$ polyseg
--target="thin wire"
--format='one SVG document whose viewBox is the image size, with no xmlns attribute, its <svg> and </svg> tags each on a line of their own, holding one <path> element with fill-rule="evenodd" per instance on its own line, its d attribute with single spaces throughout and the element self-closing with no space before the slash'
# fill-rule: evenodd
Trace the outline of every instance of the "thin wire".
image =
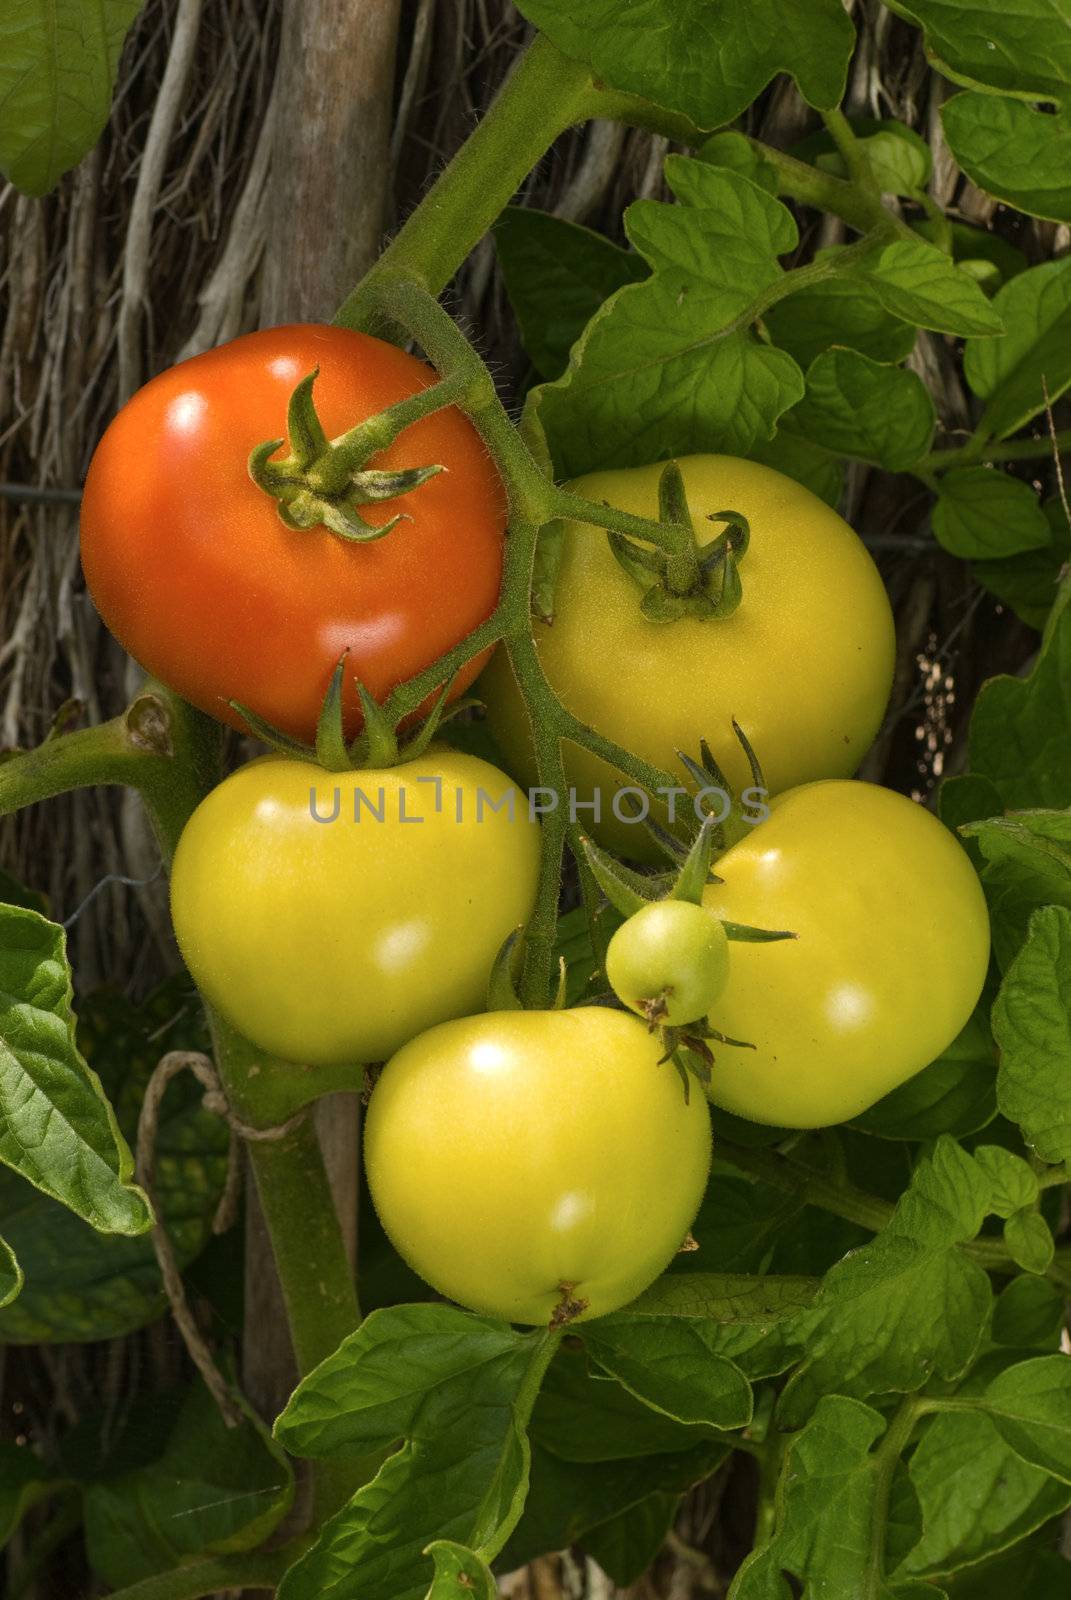
<svg viewBox="0 0 1071 1600">
<path fill-rule="evenodd" d="M 91 903 L 103 889 L 111 884 L 118 884 L 126 887 L 137 888 L 148 886 L 159 880 L 163 871 L 162 865 L 158 867 L 150 877 L 138 879 L 112 873 L 107 874 L 96 883 L 73 913 L 62 924 L 64 930 L 69 930 L 78 920 Z"/>
</svg>

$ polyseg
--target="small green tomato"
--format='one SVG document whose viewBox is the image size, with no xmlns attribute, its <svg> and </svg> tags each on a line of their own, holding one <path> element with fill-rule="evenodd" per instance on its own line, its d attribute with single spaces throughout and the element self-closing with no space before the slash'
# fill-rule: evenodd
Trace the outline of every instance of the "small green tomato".
<svg viewBox="0 0 1071 1600">
<path fill-rule="evenodd" d="M 611 985 L 620 1000 L 652 1023 L 679 1027 L 706 1015 L 727 984 L 729 962 L 728 941 L 722 922 L 706 908 L 681 900 L 670 899 L 651 903 L 633 914 L 614 934 L 607 951 L 606 970 Z"/>
</svg>

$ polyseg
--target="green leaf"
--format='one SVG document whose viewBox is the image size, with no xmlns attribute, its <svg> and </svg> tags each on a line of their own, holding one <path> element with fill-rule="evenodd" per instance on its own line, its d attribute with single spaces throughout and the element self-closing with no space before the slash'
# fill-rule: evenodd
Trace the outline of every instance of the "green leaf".
<svg viewBox="0 0 1071 1600">
<path fill-rule="evenodd" d="M 1023 943 L 1032 911 L 1046 904 L 1061 904 L 1071 909 L 1071 811 L 1038 811 L 1013 813 L 967 824 L 963 830 L 965 836 L 976 841 L 985 863 L 981 876 L 989 905 L 995 955 L 1002 970 L 1006 970 Z"/>
<path fill-rule="evenodd" d="M 1028 483 L 985 465 L 952 470 L 940 478 L 938 499 L 932 513 L 933 532 L 946 550 L 964 559 L 1000 559 L 1019 552 L 1048 546 L 1050 539 L 1049 524 L 1035 491 Z"/>
<path fill-rule="evenodd" d="M 255 1549 L 279 1525 L 293 1501 L 293 1478 L 287 1459 L 254 1416 L 236 1427 L 227 1427 L 207 1390 L 198 1382 L 183 1398 L 161 1453 L 153 1460 L 120 1473 L 89 1481 L 85 1494 L 85 1532 L 87 1552 L 94 1571 L 110 1586 L 122 1588 L 196 1557 Z"/>
<path fill-rule="evenodd" d="M 807 372 L 805 397 L 791 412 L 790 425 L 812 441 L 851 458 L 868 461 L 892 471 L 905 471 L 929 451 L 936 421 L 932 398 L 917 374 L 902 368 L 881 364 L 852 349 L 836 347 L 816 357 Z"/>
<path fill-rule="evenodd" d="M 991 1184 L 988 1209 L 1001 1218 L 1008 1218 L 1025 1206 L 1035 1203 L 1040 1192 L 1037 1177 L 1027 1161 L 1012 1151 L 998 1145 L 982 1145 L 975 1148 L 974 1157 Z"/>
<path fill-rule="evenodd" d="M 475 1553 L 461 1545 L 445 1540 L 435 1540 L 424 1552 L 434 1560 L 435 1572 L 425 1600 L 497 1600 L 498 1590 L 490 1569 Z"/>
<path fill-rule="evenodd" d="M 1045 1219 L 1036 1211 L 1027 1208 L 1014 1213 L 1005 1224 L 1003 1232 L 1004 1241 L 1013 1260 L 1025 1271 L 1041 1275 L 1047 1272 L 1053 1261 L 1055 1247 L 1051 1231 Z"/>
<path fill-rule="evenodd" d="M 778 193 L 779 180 L 777 168 L 762 155 L 758 147 L 744 135 L 734 132 L 722 132 L 714 135 L 703 144 L 697 153 L 698 158 L 715 166 L 723 167 L 749 179 L 773 195 Z"/>
<path fill-rule="evenodd" d="M 1043 1544 L 1034 1544 L 1018 1548 L 978 1569 L 966 1572 L 949 1588 L 949 1600 L 1006 1600 L 1010 1597 L 1021 1597 L 1025 1600 L 1066 1600 L 1071 1582 L 1071 1564 L 1056 1551 Z"/>
<path fill-rule="evenodd" d="M 47 916 L 48 910 L 47 897 L 38 891 L 27 888 L 7 872 L 0 870 L 0 903 L 17 906 L 36 911 Z"/>
<path fill-rule="evenodd" d="M 589 229 L 538 210 L 509 206 L 501 213 L 493 234 L 508 296 L 518 320 L 524 347 L 541 378 L 554 379 L 565 369 L 571 347 L 602 303 L 618 288 L 646 277 L 648 270 L 642 259 Z"/>
<path fill-rule="evenodd" d="M 988 193 L 1029 214 L 1054 221 L 1071 221 L 1071 123 L 1063 113 L 1047 114 L 1017 101 L 968 90 L 948 100 L 940 110 L 944 132 L 954 157 L 973 182 Z"/>
<path fill-rule="evenodd" d="M 778 417 L 803 395 L 803 376 L 789 356 L 758 341 L 748 327 L 732 328 L 756 297 L 783 276 L 776 256 L 794 247 L 797 232 L 788 209 L 747 179 L 701 162 L 674 156 L 666 160 L 666 175 L 681 203 L 636 202 L 625 215 L 629 237 L 654 270 L 649 280 L 622 288 L 602 306 L 573 350 L 568 370 L 560 380 L 533 393 L 558 468 L 567 476 L 600 466 L 642 463 L 697 449 L 747 453 L 758 440 L 771 438 Z"/>
<path fill-rule="evenodd" d="M 1024 1461 L 1071 1485 L 1071 1361 L 1061 1353 L 1037 1357 L 1006 1368 L 989 1383 L 980 1402 L 1003 1439 Z"/>
<path fill-rule="evenodd" d="M 1057 1163 L 1071 1158 L 1071 911 L 1061 906 L 1037 910 L 1030 922 L 1029 937 L 1006 974 L 993 1009 L 993 1028 L 1001 1053 L 998 1081 L 998 1103 L 1003 1114 L 1019 1125 L 1027 1141 L 1044 1160 Z"/>
<path fill-rule="evenodd" d="M 63 929 L 30 910 L 0 904 L 0 1161 L 102 1232 L 126 1235 L 144 1233 L 151 1221 L 145 1198 L 132 1182 L 132 1159 L 97 1077 L 78 1053 L 71 1002 L 72 990 Z"/>
<path fill-rule="evenodd" d="M 778 1375 L 800 1357 L 808 1324 L 806 1313 L 814 1300 L 818 1285 L 815 1278 L 783 1275 L 744 1275 L 676 1271 L 666 1274 L 622 1314 L 634 1322 L 651 1317 L 654 1326 L 663 1318 L 690 1319 L 701 1325 L 703 1342 L 712 1354 L 728 1359 L 750 1379 Z M 711 1185 L 716 1197 L 723 1195 L 723 1181 Z"/>
<path fill-rule="evenodd" d="M 940 71 L 956 82 L 987 87 L 1000 93 L 1032 99 L 1061 99 L 1071 86 L 1071 35 L 1067 27 L 1067 11 L 1061 0 L 891 0 L 893 9 L 924 27 L 927 56 Z"/>
<path fill-rule="evenodd" d="M 745 1559 L 729 1590 L 729 1600 L 781 1600 L 787 1592 L 782 1574 L 790 1572 L 805 1583 L 805 1593 L 853 1596 L 869 1592 L 869 1573 L 875 1513 L 876 1476 L 871 1447 L 885 1427 L 878 1411 L 838 1394 L 822 1398 L 808 1424 L 789 1442 L 779 1487 L 776 1528 L 771 1539 Z"/>
<path fill-rule="evenodd" d="M 7 1440 L 0 1440 L 0 1550 L 6 1545 L 28 1511 L 62 1486 L 62 1480 L 57 1479 L 27 1445 L 19 1445 Z"/>
<path fill-rule="evenodd" d="M 1066 607 L 1055 623 L 1047 644 L 1032 672 L 1026 678 L 999 675 L 983 685 L 972 715 L 969 736 L 970 768 L 993 781 L 1006 808 L 1065 807 L 1071 794 L 1071 607 Z"/>
<path fill-rule="evenodd" d="M 986 403 L 980 425 L 984 436 L 1003 438 L 1017 431 L 1045 409 L 1045 390 L 1053 403 L 1071 386 L 1071 257 L 1036 265 L 1012 279 L 994 296 L 993 307 L 1004 321 L 1006 333 L 999 339 L 967 340 L 963 370 L 974 393 Z"/>
<path fill-rule="evenodd" d="M 426 1594 L 429 1578 L 424 1550 L 432 1536 L 458 1543 L 486 1558 L 486 1547 L 506 1536 L 521 1513 L 527 1488 L 529 1461 L 524 1393 L 529 1407 L 554 1341 L 549 1333 L 517 1333 L 505 1324 L 439 1304 L 395 1307 L 376 1312 L 300 1385 L 275 1425 L 277 1435 L 292 1453 L 327 1457 L 340 1452 L 365 1454 L 407 1441 L 386 1459 L 375 1478 L 321 1529 L 317 1541 L 285 1576 L 279 1590 L 280 1600 L 362 1600 L 369 1594 L 390 1594 L 393 1600 L 418 1600 Z"/>
<path fill-rule="evenodd" d="M 151 1239 L 105 1236 L 13 1174 L 0 1170 L 0 1214 L 28 1278 L 19 1300 L 0 1312 L 0 1341 L 13 1343 L 66 1342 L 120 1337 L 158 1317 L 167 1305 Z M 133 1144 L 144 1090 L 159 1058 L 171 1049 L 205 1049 L 208 1043 L 200 1003 L 184 977 L 165 984 L 138 1009 L 116 992 L 100 991 L 81 1002 L 77 1040 L 113 1105 L 122 1135 Z M 181 1267 L 193 1261 L 207 1245 L 227 1174 L 230 1135 L 221 1119 L 201 1106 L 202 1092 L 191 1075 L 173 1081 L 163 1100 L 156 1144 L 156 1197 Z"/>
<path fill-rule="evenodd" d="M 0 1309 L 5 1308 L 17 1297 L 23 1286 L 23 1274 L 14 1251 L 4 1239 L 0 1239 Z"/>
<path fill-rule="evenodd" d="M 684 1424 L 646 1405 L 617 1381 L 591 1368 L 584 1349 L 562 1348 L 551 1365 L 534 1408 L 530 1430 L 531 1440 L 561 1459 L 582 1463 L 625 1460 L 693 1450 L 699 1442 L 713 1443 L 718 1435 L 703 1424 Z M 605 1515 L 596 1511 L 593 1522 Z"/>
<path fill-rule="evenodd" d="M 960 1138 L 987 1125 L 996 1114 L 995 1082 L 996 1053 L 986 1014 L 977 1010 L 957 1037 L 940 1058 L 853 1120 L 852 1126 L 887 1139 L 922 1141 L 946 1132 Z"/>
<path fill-rule="evenodd" d="M 856 122 L 857 146 L 866 157 L 872 174 L 883 194 L 911 197 L 925 189 L 932 174 L 932 157 L 926 142 L 906 124 L 891 121 L 867 123 L 872 132 L 865 131 Z M 815 165 L 843 177 L 849 177 L 846 162 L 837 149 L 817 154 Z"/>
<path fill-rule="evenodd" d="M 829 453 L 783 428 L 779 428 L 772 439 L 757 441 L 749 451 L 750 458 L 770 466 L 805 486 L 835 509 L 840 502 L 844 477 L 844 464 L 834 455 Z"/>
<path fill-rule="evenodd" d="M 624 1588 L 636 1583 L 652 1564 L 672 1527 L 680 1501 L 679 1495 L 659 1492 L 647 1496 L 635 1505 L 587 1531 L 582 1540 L 584 1550 L 618 1586 Z"/>
<path fill-rule="evenodd" d="M 1046 513 L 1050 528 L 1050 542 L 1044 550 L 1032 551 L 1000 561 L 976 562 L 972 568 L 975 577 L 999 600 L 1008 606 L 1025 622 L 1039 632 L 1043 630 L 1057 595 L 1060 578 L 1071 554 L 1071 535 L 1061 506 L 1056 519 L 1046 507 Z"/>
<path fill-rule="evenodd" d="M 525 1565 L 537 1556 L 584 1541 L 589 1531 L 603 1527 L 613 1515 L 628 1522 L 654 1494 L 676 1497 L 708 1476 L 728 1457 L 728 1444 L 712 1441 L 691 1450 L 666 1454 L 639 1454 L 631 1459 L 581 1463 L 563 1459 L 533 1443 L 530 1491 L 523 1517 L 496 1564 L 504 1572 Z M 603 1388 L 618 1389 L 617 1385 L 604 1381 Z"/>
<path fill-rule="evenodd" d="M 916 341 L 916 328 L 885 311 L 876 293 L 860 280 L 846 276 L 830 278 L 795 292 L 768 309 L 762 320 L 775 344 L 786 351 L 804 368 L 832 345 L 846 346 L 880 362 L 898 362 L 908 357 Z M 818 259 L 836 260 L 837 251 L 819 253 Z"/>
<path fill-rule="evenodd" d="M 1037 1348 L 1053 1351 L 1059 1346 L 1064 1320 L 1064 1303 L 1062 1294 L 1051 1281 L 1030 1274 L 1013 1278 L 998 1297 L 994 1307 L 992 1326 L 992 1338 L 999 1344 L 1020 1349 Z"/>
<path fill-rule="evenodd" d="M 871 288 L 887 312 L 915 326 L 960 335 L 993 335 L 1002 332 L 1003 323 L 974 279 L 955 264 L 943 251 L 922 241 L 900 240 L 876 247 L 853 266 L 853 272 Z"/>
<path fill-rule="evenodd" d="M 643 1403 L 677 1421 L 728 1430 L 745 1426 L 752 1417 L 751 1387 L 738 1366 L 718 1352 L 720 1328 L 698 1320 L 651 1315 L 634 1318 L 621 1314 L 584 1325 L 582 1335 L 586 1349 L 593 1360 Z"/>
<path fill-rule="evenodd" d="M 984 1560 L 1011 1546 L 1064 1509 L 1071 1499 L 1067 1488 L 1036 1467 L 1027 1464 L 1008 1446 L 991 1419 L 979 1409 L 941 1414 L 928 1423 L 911 1458 L 909 1470 L 923 1513 L 923 1535 L 897 1571 L 900 1576 L 940 1576 Z"/>
<path fill-rule="evenodd" d="M 45 195 L 96 143 L 108 118 L 119 57 L 126 34 L 141 8 L 141 0 L 101 0 L 88 6 L 83 0 L 6 0 L 0 15 L 0 168 L 25 194 Z"/>
<path fill-rule="evenodd" d="M 820 1396 L 831 1391 L 858 1396 L 916 1390 L 936 1374 L 951 1379 L 966 1370 L 984 1333 L 992 1297 L 987 1274 L 955 1247 L 976 1236 L 988 1208 L 990 1185 L 980 1167 L 953 1139 L 941 1135 L 932 1151 L 920 1159 L 888 1225 L 868 1246 L 849 1255 L 827 1272 L 810 1318 L 806 1355 L 781 1395 L 780 1412 L 784 1426 L 795 1426 L 812 1412 Z"/>
<path fill-rule="evenodd" d="M 589 63 L 598 77 L 615 89 L 632 93 L 686 115 L 702 128 L 717 128 L 743 112 L 777 72 L 790 72 L 805 100 L 823 110 L 839 104 L 855 34 L 838 0 L 650 0 L 623 8 L 616 0 L 590 0 L 581 8 L 572 0 L 523 0 L 518 9 L 569 57 Z"/>
</svg>

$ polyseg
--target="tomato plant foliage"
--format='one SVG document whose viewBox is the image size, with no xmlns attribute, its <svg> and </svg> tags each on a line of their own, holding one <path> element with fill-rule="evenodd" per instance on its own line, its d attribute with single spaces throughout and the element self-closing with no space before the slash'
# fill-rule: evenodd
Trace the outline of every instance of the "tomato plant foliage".
<svg viewBox="0 0 1071 1600">
<path fill-rule="evenodd" d="M 387 332 L 413 338 L 438 373 L 395 386 L 351 416 L 329 384 L 331 430 L 381 421 L 375 406 L 405 403 L 430 441 L 458 434 L 476 472 L 490 550 L 471 604 L 448 587 L 461 507 L 447 475 L 392 490 L 432 510 L 438 601 L 413 578 L 412 646 L 368 684 L 345 659 L 367 616 L 318 637 L 298 716 L 285 711 L 309 652 L 294 625 L 285 673 L 259 616 L 246 616 L 242 682 L 209 650 L 190 663 L 180 617 L 140 714 L 0 761 L 0 812 L 87 782 L 139 787 L 168 857 L 200 801 L 176 874 L 176 922 L 211 1023 L 184 977 L 136 1008 L 115 993 L 75 1001 L 63 930 L 39 899 L 0 878 L 0 1340 L 12 1345 L 109 1339 L 151 1325 L 166 1308 L 159 1233 L 172 1303 L 183 1278 L 216 1313 L 201 1373 L 117 1434 L 106 1415 L 47 1450 L 0 1440 L 0 1542 L 78 1500 L 96 1580 L 162 1599 L 268 1586 L 284 1600 L 490 1600 L 502 1572 L 575 1544 L 623 1586 L 652 1566 L 687 1492 L 749 1456 L 759 1482 L 754 1540 L 725 1578 L 731 1600 L 985 1600 L 1066 1596 L 1069 1570 L 1056 1536 L 1071 1499 L 1070 1252 L 1063 1201 L 1071 1160 L 1071 548 L 1059 421 L 1071 383 L 1071 261 L 1040 261 L 936 203 L 931 149 L 905 125 L 841 111 L 856 34 L 841 0 L 521 0 L 539 38 L 505 93 L 547 137 L 587 115 L 655 126 L 674 142 L 661 195 L 628 205 L 617 240 L 516 203 L 490 117 L 339 313 L 346 331 L 302 330 L 302 348 L 367 349 Z M 639 1238 L 625 1190 L 647 1158 L 583 1099 L 584 1050 L 554 1050 L 583 1008 L 592 1030 L 630 1029 L 643 1065 L 677 1093 L 678 1027 L 703 1020 L 649 1007 L 676 979 L 661 945 L 617 984 L 665 1035 L 665 1061 L 636 1018 L 607 1014 L 606 947 L 673 880 L 595 851 L 566 807 L 539 812 L 462 837 L 403 808 L 389 831 L 305 814 L 308 770 L 352 793 L 375 772 L 392 794 L 450 774 L 562 788 L 568 773 L 618 773 L 653 794 L 683 742 L 691 779 L 752 770 L 715 687 L 733 668 L 683 673 L 680 640 L 721 640 L 753 689 L 764 661 L 743 656 L 764 533 L 758 514 L 718 500 L 718 457 L 738 458 L 732 483 L 776 483 L 808 562 L 859 463 L 930 503 L 925 547 L 1038 635 L 976 698 L 961 762 L 926 816 L 860 845 L 828 806 L 813 860 L 785 848 L 779 869 L 800 879 L 779 905 L 767 868 L 780 831 L 719 838 L 725 875 L 705 893 L 726 923 L 704 1031 L 685 1047 L 713 1055 L 713 1171 L 691 1230 L 661 1277 L 622 1270 L 604 1316 L 569 1298 L 598 1268 L 598 1237 Z M 1062 0 L 895 0 L 896 25 L 922 30 L 950 157 L 983 192 L 1026 217 L 1071 222 L 1071 50 Z M 775 593 L 770 637 L 792 647 L 759 687 L 793 736 L 791 778 L 845 779 L 879 724 L 893 661 L 887 603 L 869 563 L 864 591 Z M 12 4 L 0 19 L 0 164 L 28 195 L 43 192 L 93 144 L 134 5 Z M 385 471 L 335 475 L 322 420 L 285 399 L 305 371 L 288 369 L 252 416 L 239 388 L 217 430 L 213 471 L 289 563 L 305 541 L 327 574 L 392 570 L 392 548 L 297 516 L 312 490 L 332 506 L 354 482 L 389 500 Z M 247 1141 L 286 1296 L 300 1380 L 273 1426 L 235 1396 L 233 1256 L 212 1238 L 232 1141 L 219 1112 Z M 495 197 L 492 238 L 530 368 L 519 430 L 463 337 L 434 300 L 476 238 L 444 245 L 436 226 L 468 184 Z M 402 1044 L 393 1067 L 420 1064 L 409 1125 L 378 1131 L 398 1069 L 371 1090 L 369 1179 L 384 1225 L 364 1206 L 356 1299 L 306 1111 Z M 442 1302 L 400 1260 L 421 1265 L 436 1216 L 430 1283 L 479 1284 L 495 1226 L 526 1271 L 568 1215 L 587 1256 L 512 1298 L 501 1283 L 460 1290 L 481 1312 Z M 500 1039 L 513 1031 L 562 1076 L 553 1104 L 590 1120 L 570 1150 L 528 1100 L 489 1134 Z M 465 751 L 484 731 L 437 718 L 495 644 L 485 691 L 510 777 Z M 218 785 L 212 731 L 171 690 L 271 739 L 279 753 Z M 788 150 L 752 138 L 749 108 L 779 74 L 795 81 L 809 133 Z M 164 1051 L 213 1052 L 220 1081 L 205 1097 L 184 1081 L 157 1107 L 146 1085 Z M 150 633 L 161 621 L 132 589 L 114 504 L 93 500 L 116 594 Z M 246 461 L 285 430 L 304 480 L 287 480 L 281 520 Z M 442 1097 L 442 1039 L 472 1034 L 465 1105 L 450 1128 Z M 198 562 L 213 568 L 193 479 L 181 461 L 169 484 Z M 683 614 L 697 584 L 633 585 L 700 552 L 713 620 Z M 274 1535 L 293 1504 L 295 1458 L 310 1463 L 317 1517 L 293 1543 Z M 139 537 L 157 560 L 158 481 L 143 454 Z M 140 1187 L 131 1153 L 148 1094 L 157 1168 Z M 829 1016 L 866 1010 L 867 1046 L 830 1047 Z M 527 1137 L 552 1172 L 552 1205 L 511 1152 Z M 225 570 L 200 637 L 233 640 Z M 664 1262 L 695 1208 L 690 1188 L 650 1258 Z M 638 690 L 626 670 L 659 627 L 664 646 Z M 697 1079 L 683 1071 L 702 1161 L 708 1109 Z M 859 628 L 857 675 L 820 656 Z M 778 1011 L 761 986 L 777 970 L 804 974 Z M 547 1323 L 532 1330 L 482 1312 L 533 1304 Z M 496 610 L 501 505 L 491 457 L 512 512 Z M 590 660 L 618 608 L 629 645 Z M 630 1133 L 656 1133 L 642 1072 Z M 932 381 L 935 350 L 955 370 L 962 406 Z M 566 846 L 582 904 L 559 914 Z M 760 885 L 734 906 L 734 850 Z M 230 829 L 211 819 L 245 787 L 251 803 Z M 384 638 L 397 596 L 387 581 L 375 601 Z M 282 583 L 269 614 L 285 629 L 294 588 Z M 828 703 L 858 699 L 850 737 Z M 506 702 L 528 714 L 514 750 Z M 434 973 L 418 966 L 434 921 Z M 526 936 L 492 960 L 522 916 Z M 580 643 L 560 677 L 554 651 Z"/>
</svg>

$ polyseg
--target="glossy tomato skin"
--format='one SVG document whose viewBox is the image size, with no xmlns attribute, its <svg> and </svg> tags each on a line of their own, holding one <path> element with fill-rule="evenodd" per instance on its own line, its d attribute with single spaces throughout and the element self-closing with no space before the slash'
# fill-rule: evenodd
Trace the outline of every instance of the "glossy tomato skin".
<svg viewBox="0 0 1071 1600">
<path fill-rule="evenodd" d="M 439 463 L 448 469 L 397 501 L 363 508 L 365 520 L 378 524 L 401 512 L 406 518 L 380 541 L 351 544 L 324 529 L 292 530 L 279 519 L 275 503 L 248 475 L 249 451 L 267 439 L 286 437 L 287 400 L 297 383 L 318 366 L 313 401 L 330 438 L 436 380 L 432 369 L 388 343 L 357 332 L 320 325 L 294 325 L 252 333 L 165 371 L 136 393 L 110 424 L 91 461 L 81 509 L 82 561 L 89 590 L 107 626 L 142 666 L 210 715 L 241 725 L 226 703 L 233 698 L 290 735 L 311 743 L 325 690 L 343 652 L 349 650 L 346 711 L 351 733 L 360 725 L 355 676 L 377 699 L 436 659 L 491 614 L 500 588 L 505 509 L 501 482 L 474 428 L 456 408 L 447 408 L 411 426 L 370 465 L 396 469 Z M 453 686 L 458 694 L 480 668 L 476 660 Z"/>
<path fill-rule="evenodd" d="M 673 1067 L 658 1065 L 658 1046 L 637 1019 L 607 1008 L 589 1007 L 560 1012 L 509 1011 L 449 1022 L 413 1040 L 389 1062 L 373 1091 L 365 1123 L 365 1157 L 370 1191 L 385 1230 L 405 1260 L 438 1291 L 474 1310 L 522 1323 L 548 1324 L 567 1284 L 571 1298 L 587 1301 L 586 1318 L 607 1313 L 637 1296 L 669 1263 L 685 1238 L 705 1189 L 711 1157 L 710 1115 L 700 1093 L 686 1098 Z"/>
<path fill-rule="evenodd" d="M 567 523 L 552 625 L 534 624 L 542 668 L 568 709 L 620 745 L 685 781 L 676 751 L 696 757 L 703 737 L 738 793 L 752 778 L 730 722 L 735 716 L 757 752 L 771 794 L 813 779 L 848 776 L 855 770 L 879 727 L 888 699 L 894 663 L 894 625 L 884 585 L 865 547 L 847 523 L 803 486 L 764 465 L 735 457 L 708 455 L 679 460 L 693 521 L 702 539 L 718 531 L 703 519 L 718 510 L 737 509 L 750 519 L 751 543 L 740 565 L 744 599 L 735 615 L 719 621 L 648 622 L 640 612 L 641 590 L 616 562 L 602 530 Z M 599 759 L 566 744 L 567 773 L 585 802 L 597 785 L 602 791 L 602 821 L 582 811 L 583 824 L 611 849 L 647 858 L 646 829 L 613 819 L 610 800 L 623 780 Z M 532 783 L 531 753 L 523 707 L 504 652 L 483 675 L 481 686 L 497 741 L 511 769 Z M 572 485 L 584 497 L 656 518 L 661 464 L 591 474 Z"/>
<path fill-rule="evenodd" d="M 505 938 L 530 915 L 539 871 L 539 829 L 516 791 L 512 820 L 503 798 L 512 787 L 502 772 L 474 757 L 442 749 L 399 767 L 380 771 L 329 773 L 311 763 L 270 756 L 241 768 L 208 795 L 191 817 L 175 853 L 171 889 L 173 922 L 183 958 L 206 1000 L 261 1049 L 289 1060 L 316 1065 L 381 1061 L 423 1028 L 482 1007 L 493 960 Z"/>
<path fill-rule="evenodd" d="M 625 921 L 612 936 L 606 953 L 605 974 L 618 998 L 636 1012 L 646 1015 L 653 1001 L 656 1007 L 651 1018 L 674 1028 L 698 1020 L 714 1005 L 727 980 L 729 957 L 728 940 L 722 923 L 704 907 L 675 899 L 666 899 L 646 904 Z"/>
<path fill-rule="evenodd" d="M 751 1051 L 716 1045 L 711 1091 L 715 1104 L 756 1122 L 792 1127 L 826 1126 L 853 1118 L 939 1056 L 965 1025 L 980 995 L 988 966 L 990 938 L 986 900 L 968 857 L 951 833 L 924 807 L 891 790 L 855 781 L 824 781 L 796 788 L 774 801 L 771 817 L 728 851 L 715 865 L 722 883 L 708 887 L 703 902 L 724 919 L 795 932 L 797 939 L 770 944 L 732 943 L 727 986 L 709 1014 L 713 1027 L 757 1046 Z"/>
</svg>

